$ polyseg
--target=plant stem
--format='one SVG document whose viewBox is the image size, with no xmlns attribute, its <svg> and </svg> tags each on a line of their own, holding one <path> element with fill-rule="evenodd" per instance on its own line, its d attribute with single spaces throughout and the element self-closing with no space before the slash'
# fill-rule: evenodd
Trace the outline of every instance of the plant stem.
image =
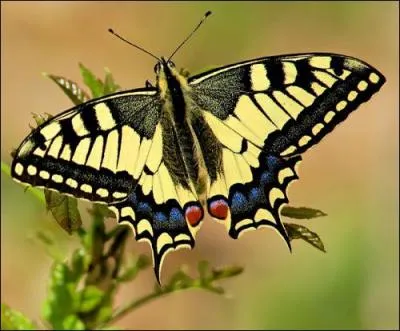
<svg viewBox="0 0 400 331">
<path fill-rule="evenodd" d="M 120 319 L 130 312 L 137 309 L 154 299 L 160 298 L 168 294 L 182 291 L 192 289 L 204 289 L 209 291 L 215 293 L 211 288 L 205 287 L 198 283 L 194 283 L 187 286 L 188 287 L 180 288 L 162 289 L 149 294 L 142 297 L 134 300 L 130 303 L 126 304 L 125 306 L 121 308 L 116 310 L 112 316 L 101 325 L 100 324 L 100 329 L 106 325 L 115 323 L 116 320 Z"/>
</svg>

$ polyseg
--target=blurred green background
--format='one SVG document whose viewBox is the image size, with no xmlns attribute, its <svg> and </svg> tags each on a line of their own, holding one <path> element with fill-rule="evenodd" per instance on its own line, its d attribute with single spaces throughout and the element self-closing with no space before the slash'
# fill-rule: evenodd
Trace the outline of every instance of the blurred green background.
<svg viewBox="0 0 400 331">
<path fill-rule="evenodd" d="M 2 60 L 1 83 L 1 158 L 9 164 L 11 149 L 17 146 L 29 131 L 28 123 L 34 124 L 30 112 L 55 114 L 71 106 L 70 100 L 49 80 L 40 75 L 43 71 L 68 77 L 81 84 L 78 62 L 82 62 L 97 74 L 102 76 L 104 66 L 110 68 L 118 83 L 125 89 L 144 86 L 145 79 L 154 80 L 154 59 L 126 45 L 106 32 L 109 27 L 158 55 L 168 55 L 197 23 L 207 9 L 215 13 L 196 35 L 175 57 L 175 63 L 195 73 L 211 65 L 223 65 L 263 56 L 290 53 L 323 51 L 346 54 L 359 58 L 374 66 L 386 76 L 387 80 L 381 91 L 365 104 L 317 146 L 305 154 L 300 169 L 300 180 L 291 186 L 289 194 L 291 205 L 314 207 L 323 210 L 329 216 L 304 223 L 321 236 L 327 249 L 326 255 L 303 242 L 294 241 L 292 254 L 274 232 L 267 229 L 247 233 L 237 241 L 230 240 L 223 227 L 207 221 L 198 235 L 196 248 L 192 251 L 182 250 L 167 256 L 163 274 L 165 278 L 183 262 L 193 268 L 200 259 L 210 260 L 214 265 L 235 264 L 246 266 L 244 274 L 225 283 L 232 297 L 225 298 L 202 292 L 178 293 L 151 303 L 117 323 L 120 327 L 140 329 L 237 329 L 241 328 L 278 329 L 394 329 L 399 327 L 399 237 L 398 233 L 399 107 L 399 38 L 398 2 L 1 2 L 1 19 Z M 32 196 L 23 192 L 23 188 L 2 174 L 1 225 L 1 301 L 37 320 L 46 291 L 48 272 L 51 261 L 42 248 L 31 240 L 38 228 L 53 234 L 65 251 L 76 242 L 61 230 Z M 154 278 L 150 270 L 118 294 L 118 304 L 153 287 Z M 147 244 L 137 243 L 132 239 L 130 250 L 150 253 Z"/>
</svg>

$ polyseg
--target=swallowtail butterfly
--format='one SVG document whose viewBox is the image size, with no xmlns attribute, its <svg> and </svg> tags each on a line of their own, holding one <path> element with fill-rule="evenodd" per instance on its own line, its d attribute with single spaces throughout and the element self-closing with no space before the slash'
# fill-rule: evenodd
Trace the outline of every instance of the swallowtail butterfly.
<svg viewBox="0 0 400 331">
<path fill-rule="evenodd" d="M 75 197 L 106 204 L 115 212 L 119 222 L 129 222 L 135 230 L 136 240 L 147 240 L 152 247 L 155 272 L 158 280 L 163 259 L 167 252 L 183 247 L 194 247 L 196 233 L 207 215 L 225 225 L 229 235 L 236 239 L 245 231 L 265 226 L 274 228 L 290 246 L 289 239 L 279 215 L 281 206 L 288 201 L 287 194 L 288 184 L 297 179 L 296 168 L 301 159 L 301 154 L 317 143 L 348 115 L 380 89 L 386 79 L 376 69 L 362 61 L 348 56 L 326 53 L 312 53 L 264 57 L 222 67 L 188 78 L 179 72 L 171 60 L 161 57 L 155 67 L 157 85 L 117 93 L 86 102 L 49 119 L 26 137 L 18 149 L 12 165 L 12 176 L 16 181 L 58 191 Z"/>
</svg>

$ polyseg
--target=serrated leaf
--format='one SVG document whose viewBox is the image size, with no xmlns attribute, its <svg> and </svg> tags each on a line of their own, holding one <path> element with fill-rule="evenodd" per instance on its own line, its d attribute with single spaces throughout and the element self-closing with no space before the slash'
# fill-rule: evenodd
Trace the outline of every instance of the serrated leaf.
<svg viewBox="0 0 400 331">
<path fill-rule="evenodd" d="M 325 249 L 323 243 L 318 234 L 310 230 L 306 227 L 305 226 L 291 223 L 284 223 L 287 232 L 290 239 L 291 240 L 297 239 L 301 239 L 307 242 L 318 249 L 324 252 L 325 252 Z"/>
<path fill-rule="evenodd" d="M 54 191 L 48 190 L 44 191 L 47 208 L 50 211 L 57 222 L 62 228 L 70 234 L 75 231 L 81 227 L 82 223 L 81 217 L 77 205 L 77 200 L 74 198 L 66 196 Z"/>
<path fill-rule="evenodd" d="M 84 330 L 86 329 L 84 323 L 79 319 L 77 315 L 73 314 L 69 315 L 62 321 L 62 330 Z"/>
<path fill-rule="evenodd" d="M 85 287 L 81 293 L 80 298 L 80 302 L 79 311 L 85 313 L 86 313 L 90 312 L 94 310 L 101 304 L 102 300 L 104 297 L 104 292 L 95 286 L 91 285 Z"/>
<path fill-rule="evenodd" d="M 95 76 L 91 71 L 82 64 L 80 63 L 79 65 L 84 82 L 88 87 L 91 91 L 93 99 L 98 97 L 103 96 L 104 89 L 104 85 L 102 81 Z"/>
<path fill-rule="evenodd" d="M 320 210 L 306 207 L 294 207 L 286 206 L 282 208 L 281 215 L 284 216 L 291 218 L 298 219 L 308 219 L 325 216 L 328 214 L 326 214 Z"/>
<path fill-rule="evenodd" d="M 90 99 L 89 95 L 78 86 L 78 84 L 64 77 L 44 73 L 45 76 L 49 78 L 56 83 L 75 105 L 81 104 L 89 99 Z"/>
<path fill-rule="evenodd" d="M 106 72 L 105 76 L 104 83 L 103 95 L 106 95 L 117 92 L 120 88 L 120 87 L 115 81 L 112 74 L 111 73 L 108 68 L 105 68 L 105 72 Z"/>
<path fill-rule="evenodd" d="M 32 321 L 20 312 L 10 308 L 8 305 L 1 303 L 1 330 L 34 330 L 37 328 Z"/>
</svg>

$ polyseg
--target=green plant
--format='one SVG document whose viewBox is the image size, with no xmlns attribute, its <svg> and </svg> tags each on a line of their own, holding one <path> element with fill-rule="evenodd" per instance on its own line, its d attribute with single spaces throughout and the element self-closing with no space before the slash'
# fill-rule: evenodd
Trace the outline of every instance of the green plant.
<svg viewBox="0 0 400 331">
<path fill-rule="evenodd" d="M 88 229 L 82 228 L 82 222 L 76 199 L 56 192 L 29 187 L 28 191 L 41 201 L 51 213 L 59 225 L 69 234 L 79 236 L 80 247 L 74 250 L 69 258 L 65 259 L 58 254 L 53 239 L 40 231 L 36 236 L 44 243 L 54 260 L 50 273 L 48 295 L 43 305 L 42 318 L 47 329 L 69 330 L 110 329 L 118 319 L 153 300 L 171 293 L 188 289 L 200 289 L 223 295 L 225 290 L 217 284 L 218 281 L 238 275 L 243 271 L 243 267 L 231 266 L 220 268 L 212 268 L 206 260 L 198 263 L 198 277 L 190 277 L 183 267 L 175 273 L 163 287 L 156 283 L 152 292 L 140 298 L 136 298 L 120 308 L 114 308 L 115 295 L 122 284 L 135 280 L 138 274 L 151 266 L 151 260 L 145 255 L 133 256 L 125 251 L 125 244 L 132 236 L 128 226 L 118 225 L 107 231 L 104 224 L 106 218 L 115 216 L 105 205 L 93 204 L 90 210 L 91 222 Z M 115 92 L 120 88 L 115 82 L 111 73 L 107 70 L 103 82 L 84 66 L 80 63 L 80 68 L 84 82 L 90 90 L 92 97 L 98 97 Z M 7 304 L 2 304 L 1 330 L 19 329 L 36 330 L 39 326 L 21 313 L 12 309 Z M 89 99 L 89 95 L 74 82 L 61 76 L 45 74 L 59 86 L 75 105 L 82 103 Z M 304 226 L 291 223 L 284 223 L 291 239 L 302 239 L 324 252 L 324 246 L 318 235 Z M 282 209 L 281 214 L 290 218 L 301 219 L 318 217 L 326 215 L 317 209 L 286 207 Z M 38 125 L 51 116 L 34 114 L 33 117 Z M 10 176 L 9 166 L 2 161 L 2 171 Z"/>
</svg>

